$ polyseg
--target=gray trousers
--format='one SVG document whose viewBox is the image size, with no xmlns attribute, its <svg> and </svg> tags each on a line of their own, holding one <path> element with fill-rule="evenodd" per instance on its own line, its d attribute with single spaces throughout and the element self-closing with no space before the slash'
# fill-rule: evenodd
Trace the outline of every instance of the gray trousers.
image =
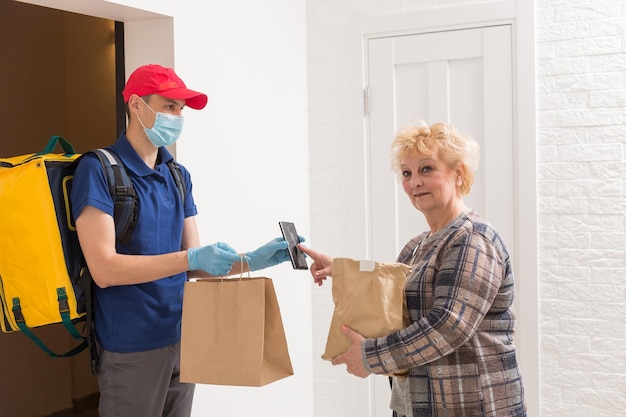
<svg viewBox="0 0 626 417">
<path fill-rule="evenodd" d="M 100 354 L 100 369 L 98 375 L 98 380 L 100 393 L 99 412 L 101 417 L 190 417 L 195 384 L 182 384 L 179 380 L 180 366 L 180 343 L 166 347 L 143 352 L 119 353 L 102 350 Z"/>
</svg>

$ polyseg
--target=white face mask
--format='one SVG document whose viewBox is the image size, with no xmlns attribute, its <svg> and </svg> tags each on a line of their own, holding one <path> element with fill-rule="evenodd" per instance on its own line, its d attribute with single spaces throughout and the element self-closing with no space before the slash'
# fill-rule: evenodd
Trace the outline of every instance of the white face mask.
<svg viewBox="0 0 626 417">
<path fill-rule="evenodd" d="M 156 116 L 154 124 L 152 128 L 146 128 L 139 116 L 138 119 L 144 130 L 148 138 L 155 147 L 168 146 L 176 142 L 179 138 L 183 127 L 184 117 L 160 112 L 156 112 L 142 99 L 143 102 Z"/>
</svg>

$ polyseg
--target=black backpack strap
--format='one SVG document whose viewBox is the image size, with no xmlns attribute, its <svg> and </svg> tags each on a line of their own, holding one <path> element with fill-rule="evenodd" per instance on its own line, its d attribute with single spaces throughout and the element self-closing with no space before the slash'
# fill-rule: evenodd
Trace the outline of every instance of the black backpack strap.
<svg viewBox="0 0 626 417">
<path fill-rule="evenodd" d="M 119 156 L 115 153 L 106 149 L 94 149 L 86 153 L 94 153 L 100 161 L 104 171 L 111 196 L 114 202 L 114 220 L 116 232 L 116 240 L 126 245 L 130 245 L 130 238 L 137 221 L 137 196 L 133 185 Z M 95 335 L 93 311 L 93 280 L 88 268 L 82 268 L 78 284 L 83 289 L 85 296 L 86 317 L 85 326 L 85 335 L 89 349 L 92 373 L 96 375 L 99 371 L 100 357 Z"/>
<path fill-rule="evenodd" d="M 116 232 L 116 240 L 128 246 L 137 220 L 137 196 L 133 185 L 119 156 L 115 153 L 106 149 L 94 149 L 87 153 L 94 153 L 100 161 L 104 171 L 111 196 L 114 202 L 114 220 Z M 83 290 L 85 295 L 86 313 L 85 335 L 90 354 L 92 374 L 99 374 L 100 356 L 95 334 L 93 310 L 93 280 L 88 268 L 84 268 L 81 272 L 78 284 Z"/>
<path fill-rule="evenodd" d="M 184 204 L 186 193 L 186 187 L 180 166 L 176 161 L 172 159 L 171 161 L 167 162 L 169 168 L 178 190 L 181 197 L 181 200 Z"/>
<path fill-rule="evenodd" d="M 100 357 L 95 335 L 95 331 L 93 317 L 93 305 L 94 301 L 92 288 L 93 284 L 93 280 L 89 271 L 88 268 L 82 268 L 77 284 L 84 290 L 86 311 L 85 318 L 85 336 L 89 349 L 92 374 L 96 375 L 99 371 L 100 361 Z"/>
<path fill-rule="evenodd" d="M 90 151 L 97 155 L 103 167 L 114 203 L 114 217 L 117 241 L 127 246 L 130 244 L 130 239 L 137 222 L 137 195 L 130 179 L 122 162 L 117 154 L 107 149 L 95 149 Z"/>
</svg>

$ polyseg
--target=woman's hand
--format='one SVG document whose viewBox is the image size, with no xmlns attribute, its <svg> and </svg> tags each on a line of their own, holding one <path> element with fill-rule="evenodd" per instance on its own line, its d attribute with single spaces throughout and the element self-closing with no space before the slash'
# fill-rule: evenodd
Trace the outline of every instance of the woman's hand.
<svg viewBox="0 0 626 417">
<path fill-rule="evenodd" d="M 348 350 L 342 354 L 335 357 L 332 361 L 333 366 L 345 363 L 347 368 L 348 373 L 352 374 L 358 377 L 363 378 L 367 377 L 369 374 L 364 365 L 361 352 L 361 346 L 365 338 L 355 331 L 344 325 L 342 327 L 342 331 L 352 342 L 352 344 Z"/>
<path fill-rule="evenodd" d="M 313 277 L 315 283 L 321 286 L 328 276 L 332 276 L 332 268 L 333 258 L 323 254 L 315 251 L 302 245 L 303 244 L 297 244 L 298 248 L 307 255 L 314 261 L 310 267 L 310 271 Z"/>
</svg>

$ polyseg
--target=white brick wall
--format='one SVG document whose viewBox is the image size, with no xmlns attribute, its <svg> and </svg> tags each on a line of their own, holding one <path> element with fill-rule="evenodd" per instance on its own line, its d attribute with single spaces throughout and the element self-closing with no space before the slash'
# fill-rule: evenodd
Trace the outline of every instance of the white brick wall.
<svg viewBox="0 0 626 417">
<path fill-rule="evenodd" d="M 626 2 L 622 0 L 536 0 L 538 131 L 539 254 L 541 323 L 542 417 L 571 417 L 622 416 L 626 409 L 626 263 L 626 164 L 624 156 L 626 104 Z M 347 55 L 343 24 L 357 16 L 371 16 L 494 1 L 413 0 L 308 0 L 309 119 L 311 148 L 311 241 L 319 248 L 334 254 L 349 256 L 349 244 L 337 238 L 350 214 L 344 191 L 336 179 L 348 177 L 341 160 L 350 155 L 342 146 L 342 138 L 351 133 L 345 119 L 344 97 L 349 94 L 345 86 L 350 77 L 341 61 Z M 354 408 L 345 405 L 340 414 L 328 403 L 358 401 L 367 390 L 356 390 L 344 380 L 344 375 L 315 360 L 316 387 L 315 416 L 354 416 Z M 330 293 L 322 291 L 313 292 L 314 316 L 314 353 L 322 349 L 330 313 L 327 303 Z"/>
<path fill-rule="evenodd" d="M 624 145 L 626 141 L 624 122 L 626 97 L 623 80 L 626 71 L 624 2 L 619 0 L 582 1 L 538 0 L 537 4 L 538 78 L 538 156 L 539 221 L 541 336 L 542 416 L 623 416 L 626 409 L 626 355 L 623 347 L 626 342 L 626 205 Z"/>
</svg>

